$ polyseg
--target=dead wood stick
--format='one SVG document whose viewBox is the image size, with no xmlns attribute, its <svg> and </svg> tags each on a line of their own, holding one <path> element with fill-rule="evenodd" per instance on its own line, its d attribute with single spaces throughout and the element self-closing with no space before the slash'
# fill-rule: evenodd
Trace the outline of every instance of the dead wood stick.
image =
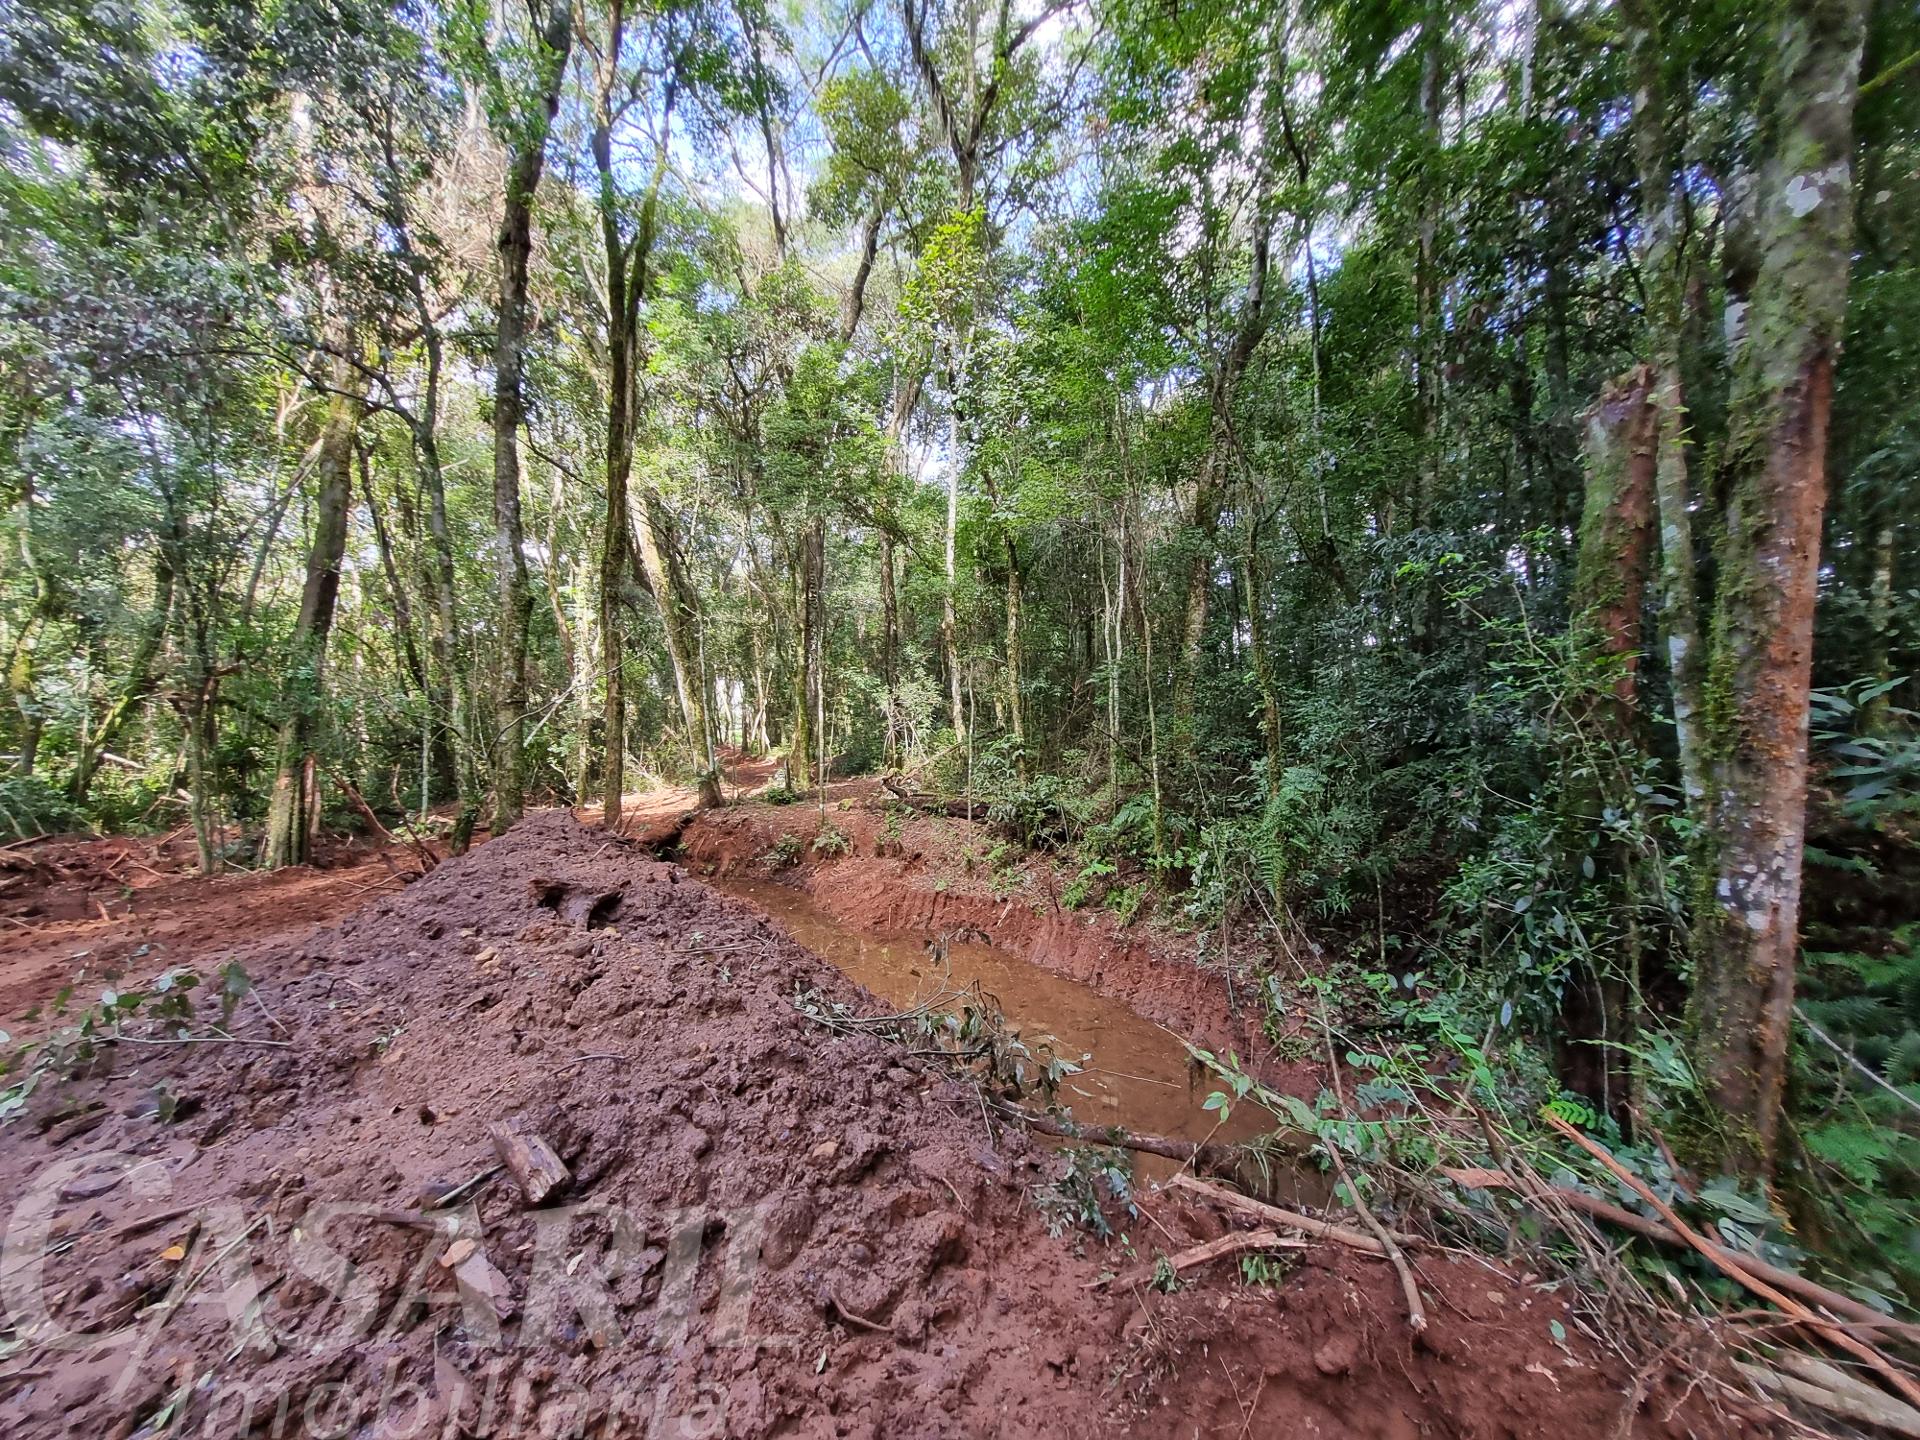
<svg viewBox="0 0 1920 1440">
<path fill-rule="evenodd" d="M 546 1141 L 537 1135 L 523 1135 L 502 1124 L 494 1124 L 489 1131 L 496 1153 L 520 1190 L 529 1208 L 536 1208 L 565 1187 L 571 1181 L 571 1173 Z"/>
<path fill-rule="evenodd" d="M 1191 1163 L 1214 1172 L 1231 1172 L 1238 1157 L 1236 1147 L 1180 1140 L 1136 1133 L 1116 1127 L 1105 1128 L 1070 1124 L 1014 1106 L 996 1102 L 993 1108 L 1007 1118 L 1021 1122 L 1045 1135 L 1096 1144 L 1107 1144 L 1184 1163 Z"/>
<path fill-rule="evenodd" d="M 1187 1190 L 1254 1219 L 1316 1238 L 1332 1241 L 1362 1252 L 1385 1258 L 1387 1252 L 1381 1240 L 1372 1235 L 1329 1221 L 1276 1207 L 1181 1173 L 1170 1182 L 1171 1186 Z M 1388 1232 L 1396 1243 L 1412 1243 L 1413 1237 Z"/>
<path fill-rule="evenodd" d="M 403 841 L 387 829 L 358 790 L 342 776 L 329 771 L 330 778 L 373 830 L 387 845 L 404 845 L 413 852 L 422 867 L 423 876 L 438 864 L 438 857 L 414 835 Z"/>
<path fill-rule="evenodd" d="M 1749 1273 L 1849 1321 L 1883 1330 L 1908 1343 L 1920 1344 L 1920 1326 L 1885 1315 L 1860 1301 L 1751 1255 L 1737 1254 L 1711 1240 L 1705 1241 L 1714 1250 L 1723 1252 Z M 1564 1186 L 1547 1186 L 1548 1195 L 1575 1211 L 1665 1244 L 1688 1249 L 1688 1241 L 1659 1220 L 1633 1212 L 1599 1198 Z M 1502 1170 L 1441 1168 L 1440 1173 L 1465 1189 L 1519 1189 L 1513 1178 Z"/>
<path fill-rule="evenodd" d="M 1920 1412 L 1890 1397 L 1852 1372 L 1799 1350 L 1781 1348 L 1772 1358 L 1779 1368 L 1802 1381 L 1851 1400 L 1869 1414 L 1871 1422 L 1920 1440 Z"/>
<path fill-rule="evenodd" d="M 1920 1386 L 1875 1348 L 1860 1341 L 1828 1321 L 1821 1320 L 1803 1304 L 1756 1277 L 1731 1255 L 1706 1241 L 1644 1183 L 1600 1145 L 1549 1110 L 1541 1113 L 1549 1126 L 1569 1138 L 1648 1203 L 1687 1243 L 1729 1277 L 1815 1330 L 1831 1344 L 1866 1363 L 1909 1403 L 1920 1407 Z"/>
<path fill-rule="evenodd" d="M 172 1208 L 128 1222 L 110 1234 L 108 1238 L 116 1242 L 136 1237 L 176 1220 L 192 1215 L 200 1207 L 196 1205 L 186 1205 Z"/>
<path fill-rule="evenodd" d="M 1920 1440 L 1920 1411 L 1865 1386 L 1829 1388 L 1801 1375 L 1781 1373 L 1751 1362 L 1735 1361 L 1735 1367 L 1741 1374 L 1761 1387 L 1847 1420 L 1875 1425 L 1912 1440 Z"/>
<path fill-rule="evenodd" d="M 873 1321 L 854 1312 L 848 1308 L 835 1292 L 829 1292 L 829 1301 L 834 1312 L 841 1320 L 857 1328 L 872 1332 L 891 1335 L 895 1333 L 892 1326 Z"/>
<path fill-rule="evenodd" d="M 98 1042 L 102 1044 L 127 1044 L 157 1046 L 201 1044 L 224 1044 L 272 1048 L 290 1048 L 294 1042 L 288 1040 L 215 1034 L 171 1037 L 138 1037 L 127 1035 L 103 1036 Z"/>
<path fill-rule="evenodd" d="M 1417 1335 L 1423 1333 L 1428 1325 L 1422 1298 L 1410 1266 L 1400 1248 L 1366 1203 L 1347 1168 L 1337 1145 L 1329 1144 L 1326 1148 L 1357 1212 L 1367 1229 L 1381 1245 L 1385 1256 L 1394 1269 L 1402 1289 L 1406 1305 L 1409 1328 Z"/>
<path fill-rule="evenodd" d="M 1178 1252 L 1162 1262 L 1177 1273 L 1206 1264 L 1218 1259 L 1251 1251 L 1307 1248 L 1310 1242 L 1294 1236 L 1283 1236 L 1275 1228 L 1253 1231 L 1235 1231 Z M 1158 1267 L 1141 1266 L 1126 1275 L 1110 1275 L 1089 1284 L 1088 1289 L 1100 1288 L 1116 1283 L 1127 1289 L 1151 1281 Z"/>
<path fill-rule="evenodd" d="M 1274 1229 L 1235 1232 L 1198 1244 L 1169 1257 L 1168 1264 L 1177 1272 L 1203 1265 L 1218 1259 L 1254 1250 L 1305 1249 L 1310 1242 L 1294 1236 L 1284 1236 Z"/>
<path fill-rule="evenodd" d="M 439 1210 L 448 1208 L 478 1191 L 500 1174 L 504 1167 L 500 1163 L 486 1167 L 468 1179 L 437 1194 L 424 1208 L 430 1210 Z"/>
</svg>

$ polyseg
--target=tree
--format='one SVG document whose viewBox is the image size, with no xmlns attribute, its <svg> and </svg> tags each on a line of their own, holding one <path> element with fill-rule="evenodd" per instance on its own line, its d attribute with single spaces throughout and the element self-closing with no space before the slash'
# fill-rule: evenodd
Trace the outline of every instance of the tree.
<svg viewBox="0 0 1920 1440">
<path fill-rule="evenodd" d="M 572 37 L 571 9 L 565 0 L 552 0 L 540 29 L 521 56 L 512 41 L 502 37 L 501 52 L 483 67 L 490 120 L 508 152 L 505 191 L 497 241 L 499 288 L 494 356 L 493 437 L 494 566 L 498 609 L 498 669 L 495 704 L 493 828 L 502 830 L 519 818 L 525 800 L 525 721 L 528 680 L 527 640 L 533 605 L 525 556 L 520 487 L 519 430 L 524 415 L 523 376 L 529 302 L 528 291 L 535 195 L 545 164 L 548 136 L 556 113 Z"/>
<path fill-rule="evenodd" d="M 1743 342 L 1735 355 L 1722 492 L 1726 495 L 1703 729 L 1711 821 L 1703 832 L 1692 949 L 1696 974 L 1690 1011 L 1700 1075 L 1724 1126 L 1725 1161 L 1742 1173 L 1767 1175 L 1776 1155 L 1793 1004 L 1806 807 L 1813 628 L 1834 369 L 1843 328 L 1852 236 L 1853 114 L 1866 11 L 1860 0 L 1790 0 L 1781 10 L 1768 102 L 1766 155 L 1759 178 L 1754 273 Z"/>
</svg>

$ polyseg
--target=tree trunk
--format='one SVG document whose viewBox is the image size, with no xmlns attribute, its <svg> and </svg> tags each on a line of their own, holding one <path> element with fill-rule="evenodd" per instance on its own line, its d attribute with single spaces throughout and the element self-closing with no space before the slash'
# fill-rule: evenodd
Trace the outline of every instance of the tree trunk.
<svg viewBox="0 0 1920 1440">
<path fill-rule="evenodd" d="M 639 554 L 646 580 L 659 605 L 676 692 L 694 762 L 700 770 L 698 785 L 701 806 L 717 807 L 723 804 L 709 719 L 705 677 L 699 642 L 700 605 L 679 557 L 670 517 L 653 487 L 642 484 L 635 508 Z"/>
<path fill-rule="evenodd" d="M 1256 182 L 1254 233 L 1252 237 L 1250 274 L 1233 333 L 1210 385 L 1211 423 L 1207 455 L 1198 478 L 1189 523 L 1192 552 L 1187 558 L 1180 649 L 1175 663 L 1172 739 L 1179 751 L 1189 749 L 1193 739 L 1197 672 L 1210 602 L 1219 520 L 1230 475 L 1227 451 L 1235 446 L 1232 408 L 1241 381 L 1268 327 L 1267 284 L 1272 252 L 1273 174 L 1269 155 L 1286 118 L 1281 93 L 1285 82 L 1284 49 L 1276 45 L 1270 58 L 1262 120 L 1263 135 Z"/>
<path fill-rule="evenodd" d="M 956 594 L 957 580 L 957 532 L 959 487 L 961 467 L 961 428 L 955 391 L 955 408 L 949 415 L 946 514 L 944 537 L 944 583 L 940 635 L 944 661 L 948 672 L 951 714 L 957 746 L 964 751 L 968 738 L 967 718 L 963 702 L 963 681 L 958 651 Z"/>
<path fill-rule="evenodd" d="M 1006 683 L 1009 726 L 1016 745 L 1018 771 L 1024 777 L 1029 771 L 1029 763 L 1023 689 L 1024 666 L 1022 624 L 1022 580 L 1018 550 L 1011 534 L 1003 537 L 1008 569 L 1005 604 L 1006 616 Z"/>
<path fill-rule="evenodd" d="M 1881 735 L 1886 733 L 1891 716 L 1891 698 L 1886 689 L 1892 679 L 1891 632 L 1895 586 L 1896 530 L 1891 518 L 1884 518 L 1875 526 L 1868 608 L 1869 644 L 1869 674 L 1881 691 L 1864 706 L 1863 723 L 1868 734 Z"/>
<path fill-rule="evenodd" d="M 432 594 L 430 652 L 435 678 L 435 709 L 444 722 L 453 759 L 458 808 L 453 840 L 454 853 L 463 853 L 479 813 L 480 782 L 473 731 L 474 710 L 471 684 L 461 656 L 456 598 L 456 575 L 443 472 L 435 433 L 430 429 L 415 437 L 421 477 L 426 487 L 428 500 L 427 526 L 431 549 L 430 581 Z M 429 336 L 430 349 L 438 349 L 438 336 Z"/>
<path fill-rule="evenodd" d="M 1682 247 L 1681 194 L 1672 147 L 1663 65 L 1664 49 L 1656 12 L 1645 0 L 1628 0 L 1636 84 L 1633 130 L 1639 174 L 1643 240 L 1641 270 L 1648 297 L 1649 352 L 1657 461 L 1655 482 L 1660 521 L 1663 608 L 1682 789 L 1696 818 L 1705 824 L 1709 800 L 1699 733 L 1705 691 L 1707 654 L 1701 634 L 1692 524 L 1688 449 L 1690 441 L 1680 359 L 1685 322 L 1686 257 Z"/>
<path fill-rule="evenodd" d="M 900 618 L 895 569 L 894 541 L 891 532 L 882 527 L 879 537 L 882 611 L 881 655 L 886 731 L 883 765 L 886 770 L 898 770 L 903 763 L 898 692 L 899 680 Z"/>
<path fill-rule="evenodd" d="M 1774 142 L 1762 181 L 1756 271 L 1732 390 L 1725 470 L 1727 517 L 1719 564 L 1709 705 L 1703 736 L 1712 768 L 1716 816 L 1695 864 L 1699 887 L 1692 934 L 1695 983 L 1690 1012 L 1696 1072 L 1720 1118 L 1723 1161 L 1735 1173 L 1767 1177 L 1775 1159 L 1793 1001 L 1807 777 L 1808 706 L 1819 542 L 1826 491 L 1825 464 L 1835 359 L 1843 329 L 1852 229 L 1852 119 L 1864 29 L 1865 0 L 1786 0 L 1775 55 L 1770 132 Z"/>
<path fill-rule="evenodd" d="M 1242 578 L 1249 638 L 1248 655 L 1261 703 L 1262 729 L 1269 786 L 1278 786 L 1282 765 L 1282 724 L 1273 663 L 1267 641 L 1265 620 L 1266 566 L 1259 548 L 1259 523 L 1250 517 L 1246 526 L 1246 540 L 1242 556 Z"/>
<path fill-rule="evenodd" d="M 312 752 L 323 712 L 326 649 L 338 596 L 352 490 L 351 469 L 354 440 L 363 410 L 357 369 L 343 359 L 333 365 L 329 380 L 333 390 L 312 469 L 318 486 L 315 503 L 315 529 L 308 556 L 302 597 L 283 678 L 287 709 L 277 737 L 275 778 L 269 806 L 262 864 L 273 869 L 305 862 L 312 828 L 308 819 L 316 798 L 309 791 Z"/>
<path fill-rule="evenodd" d="M 1418 41 L 1421 51 L 1420 99 L 1423 184 L 1418 218 L 1415 264 L 1415 395 L 1419 441 L 1411 522 L 1416 530 L 1431 527 L 1440 463 L 1441 396 L 1440 383 L 1441 339 L 1437 246 L 1441 199 L 1438 169 L 1442 139 L 1442 17 L 1436 2 L 1429 0 L 1422 15 Z M 1423 602 L 1415 606 L 1415 634 L 1423 632 L 1427 621 Z"/>
<path fill-rule="evenodd" d="M 823 667 L 825 524 L 821 516 L 812 517 L 802 537 L 799 595 L 800 627 L 794 676 L 792 740 L 789 749 L 788 775 L 790 788 L 801 791 L 826 777 L 814 775 L 814 755 L 821 738 L 816 732 L 817 718 L 822 706 L 821 688 Z"/>
<path fill-rule="evenodd" d="M 1627 1116 L 1632 1068 L 1624 1045 L 1631 1044 L 1638 1009 L 1639 947 L 1633 852 L 1625 845 L 1590 846 L 1605 807 L 1626 805 L 1637 768 L 1637 685 L 1642 645 L 1642 618 L 1651 569 L 1657 417 L 1651 370 L 1644 365 L 1608 386 L 1587 418 L 1585 503 L 1570 603 L 1572 631 L 1581 661 L 1600 663 L 1609 682 L 1598 694 L 1580 688 L 1567 711 L 1560 803 L 1568 873 L 1584 860 L 1597 866 L 1594 883 L 1605 888 L 1604 924 L 1618 927 L 1592 936 L 1592 964 L 1571 975 L 1562 1003 L 1564 1039 L 1560 1060 L 1563 1081 L 1613 1115 Z"/>
<path fill-rule="evenodd" d="M 571 43 L 571 12 L 566 0 L 552 0 L 537 50 L 542 88 L 533 113 L 510 144 L 502 221 L 498 232 L 499 276 L 498 328 L 494 355 L 493 473 L 494 563 L 498 612 L 499 656 L 495 704 L 494 827 L 497 834 L 519 818 L 525 802 L 525 713 L 529 680 L 527 650 L 532 601 L 523 543 L 518 432 L 524 411 L 522 382 L 527 325 L 533 206 Z"/>
<path fill-rule="evenodd" d="M 37 562 L 32 541 L 33 486 L 30 479 L 23 482 L 19 503 L 19 544 L 24 567 L 34 580 L 34 601 L 28 617 L 14 643 L 7 667 L 7 683 L 22 725 L 17 767 L 22 776 L 33 776 L 44 725 L 44 712 L 37 692 L 36 663 L 39 640 L 56 611 L 56 594 L 51 577 Z"/>
</svg>

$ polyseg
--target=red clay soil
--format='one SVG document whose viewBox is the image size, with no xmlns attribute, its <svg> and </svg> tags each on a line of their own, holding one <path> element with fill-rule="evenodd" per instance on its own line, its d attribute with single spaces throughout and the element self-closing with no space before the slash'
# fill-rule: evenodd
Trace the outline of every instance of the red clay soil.
<svg viewBox="0 0 1920 1440">
<path fill-rule="evenodd" d="M 405 847 L 330 839 L 323 847 L 323 865 L 268 872 L 231 871 L 211 877 L 199 875 L 192 839 L 177 834 L 157 840 L 135 837 L 54 837 L 0 850 L 0 1027 L 18 1036 L 44 1027 L 21 1017 L 73 984 L 77 997 L 89 998 L 130 969 L 149 975 L 187 957 L 248 960 L 260 946 L 305 932 L 360 905 L 376 892 L 397 889 L 419 866 Z"/>
<path fill-rule="evenodd" d="M 1051 1239 L 1033 1199 L 1062 1161 L 1001 1127 L 990 1137 L 974 1091 L 873 1033 L 832 1034 L 798 1012 L 796 994 L 861 1008 L 869 998 L 750 909 L 562 813 L 544 813 L 331 929 L 255 952 L 260 1002 L 235 1012 L 232 1043 L 113 1044 L 109 1073 L 46 1088 L 0 1138 L 0 1187 L 10 1218 L 0 1269 L 0 1410 L 10 1437 L 241 1436 L 1325 1436 L 1600 1437 L 1729 1433 L 1723 1418 L 1679 1411 L 1663 1379 L 1638 1403 L 1625 1367 L 1589 1344 L 1557 1295 L 1474 1260 L 1418 1256 L 1434 1327 L 1415 1345 L 1389 1267 L 1343 1250 L 1308 1248 L 1272 1288 L 1238 1284 L 1227 1261 L 1171 1295 L 1099 1280 L 1136 1262 L 1088 1238 Z M 493 1127 L 549 1145 L 568 1177 L 537 1211 L 504 1175 L 427 1220 L 421 1207 L 494 1164 Z M 1142 1258 L 1223 1232 L 1225 1220 L 1151 1195 L 1130 1228 Z"/>
<path fill-rule="evenodd" d="M 1236 1004 L 1226 968 L 1219 965 L 1216 934 L 1184 934 L 1142 922 L 1125 927 L 1113 913 L 1099 908 L 1067 909 L 1059 900 L 1063 877 L 1044 861 L 1030 860 L 995 871 L 986 858 L 997 841 L 984 824 L 959 818 L 911 816 L 876 808 L 874 787 L 857 783 L 839 788 L 826 818 L 852 842 L 846 855 L 822 855 L 811 847 L 822 823 L 819 811 L 808 805 L 749 804 L 698 814 L 680 837 L 680 857 L 695 873 L 712 877 L 768 873 L 766 856 L 784 833 L 802 840 L 801 860 L 776 877 L 802 888 L 819 907 L 848 928 L 889 936 L 978 932 L 1029 963 L 1085 983 L 1147 1017 L 1222 1054 L 1230 1050 L 1248 1058 L 1271 1050 L 1259 1032 L 1258 1006 Z M 1272 1086 L 1311 1098 L 1320 1086 L 1315 1068 L 1268 1059 L 1260 1077 Z"/>
</svg>

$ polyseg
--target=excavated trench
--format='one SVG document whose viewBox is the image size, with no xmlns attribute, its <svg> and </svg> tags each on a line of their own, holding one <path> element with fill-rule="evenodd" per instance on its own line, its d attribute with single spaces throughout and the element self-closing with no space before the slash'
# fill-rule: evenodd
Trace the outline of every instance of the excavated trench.
<svg viewBox="0 0 1920 1440">
<path fill-rule="evenodd" d="M 803 892 L 774 880 L 735 875 L 711 879 L 714 888 L 763 910 L 795 941 L 901 1013 L 975 986 L 1001 1010 L 1011 1033 L 1043 1063 L 1049 1055 L 1079 1068 L 1060 1077 L 1054 1101 L 1088 1132 L 1111 1126 L 1185 1142 L 1231 1144 L 1253 1141 L 1270 1128 L 1255 1105 L 1234 1105 L 1224 1118 L 1203 1103 L 1221 1085 L 1192 1058 L 1182 1037 L 1083 982 L 1047 970 L 992 944 L 986 932 L 974 927 L 936 935 L 905 928 L 893 933 L 868 934 L 841 923 Z M 1293 1202 L 1322 1203 L 1327 1195 L 1325 1182 L 1311 1169 L 1270 1170 L 1264 1188 Z M 1135 1162 L 1141 1177 L 1162 1179 L 1178 1167 L 1168 1159 L 1144 1153 Z"/>
</svg>

